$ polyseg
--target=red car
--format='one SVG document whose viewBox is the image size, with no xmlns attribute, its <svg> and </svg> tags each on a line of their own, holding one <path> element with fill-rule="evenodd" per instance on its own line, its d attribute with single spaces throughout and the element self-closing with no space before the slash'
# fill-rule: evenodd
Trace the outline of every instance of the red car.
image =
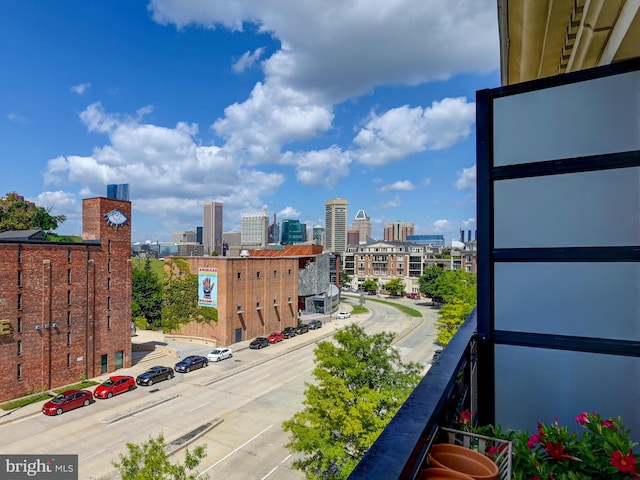
<svg viewBox="0 0 640 480">
<path fill-rule="evenodd" d="M 94 389 L 93 396 L 96 398 L 107 399 L 124 392 L 130 391 L 136 388 L 135 379 L 131 376 L 111 376 L 101 384 Z"/>
<path fill-rule="evenodd" d="M 270 343 L 276 343 L 284 340 L 284 334 L 281 332 L 275 331 L 277 332 L 273 332 L 267 337 L 269 342 Z"/>
<path fill-rule="evenodd" d="M 42 412 L 47 415 L 59 415 L 66 411 L 74 409 L 79 407 L 86 406 L 93 402 L 93 397 L 91 392 L 87 390 L 68 390 L 56 396 L 44 404 L 42 408 Z"/>
</svg>

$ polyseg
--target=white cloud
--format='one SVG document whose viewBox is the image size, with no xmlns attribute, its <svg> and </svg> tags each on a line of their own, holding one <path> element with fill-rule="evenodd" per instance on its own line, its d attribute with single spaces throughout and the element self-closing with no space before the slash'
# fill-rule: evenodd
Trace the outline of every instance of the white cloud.
<svg viewBox="0 0 640 480">
<path fill-rule="evenodd" d="M 432 182 L 432 178 L 428 177 L 427 177 L 423 179 L 422 184 L 425 186 L 430 186 Z"/>
<path fill-rule="evenodd" d="M 399 197 L 397 195 L 394 199 L 384 202 L 379 205 L 379 208 L 383 209 L 394 208 L 398 207 L 402 205 L 402 203 Z"/>
<path fill-rule="evenodd" d="M 379 190 L 380 192 L 395 191 L 412 191 L 415 187 L 412 182 L 408 180 L 398 181 L 392 184 L 382 186 Z"/>
<path fill-rule="evenodd" d="M 6 117 L 9 121 L 15 123 L 22 124 L 26 124 L 29 122 L 26 118 L 16 114 L 13 112 L 9 112 Z"/>
<path fill-rule="evenodd" d="M 278 211 L 277 217 L 281 219 L 295 219 L 300 217 L 301 214 L 302 213 L 295 208 L 290 206 L 288 206 L 279 212 Z"/>
<path fill-rule="evenodd" d="M 241 73 L 255 64 L 260 58 L 264 52 L 264 48 L 262 47 L 256 49 L 252 52 L 248 51 L 244 53 L 240 59 L 232 65 L 232 70 L 236 73 Z"/>
<path fill-rule="evenodd" d="M 455 183 L 455 188 L 459 190 L 475 189 L 476 185 L 476 165 L 470 167 L 458 172 L 458 177 Z"/>
<path fill-rule="evenodd" d="M 339 147 L 334 146 L 324 150 L 304 152 L 288 152 L 283 156 L 282 163 L 296 165 L 296 176 L 298 181 L 305 186 L 310 187 L 324 186 L 328 188 L 334 187 L 341 178 L 348 176 L 350 171 L 349 166 L 352 160 L 350 154 L 341 150 Z"/>
<path fill-rule="evenodd" d="M 79 95 L 83 95 L 90 87 L 92 83 L 82 83 L 71 87 L 71 90 L 75 93 Z"/>
<path fill-rule="evenodd" d="M 432 227 L 436 233 L 444 233 L 452 230 L 453 227 L 450 221 L 445 219 L 440 219 L 433 222 Z"/>
<path fill-rule="evenodd" d="M 354 140 L 359 149 L 354 152 L 356 158 L 359 162 L 370 165 L 383 165 L 390 162 L 400 160 L 411 154 L 427 150 L 436 150 L 448 148 L 470 136 L 475 119 L 475 104 L 467 102 L 466 98 L 446 98 L 438 102 L 433 102 L 429 108 L 403 106 L 392 109 L 379 116 L 373 112 L 367 124 L 359 131 Z"/>
</svg>

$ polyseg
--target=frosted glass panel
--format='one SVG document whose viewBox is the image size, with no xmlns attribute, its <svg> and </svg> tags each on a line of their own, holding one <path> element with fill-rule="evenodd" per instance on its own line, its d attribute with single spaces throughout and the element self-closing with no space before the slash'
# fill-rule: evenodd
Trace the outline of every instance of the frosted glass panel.
<svg viewBox="0 0 640 480">
<path fill-rule="evenodd" d="M 625 340 L 640 340 L 640 263 L 499 263 L 494 265 L 495 279 L 495 329 L 500 330 L 566 335 Z"/>
<path fill-rule="evenodd" d="M 632 437 L 636 442 L 640 441 L 640 383 L 636 381 L 640 376 L 640 358 L 503 345 L 496 345 L 495 350 L 496 372 L 496 422 L 504 427 L 535 432 L 538 421 L 551 422 L 557 417 L 562 425 L 575 426 L 575 418 L 581 411 L 596 412 L 606 416 L 620 416 L 628 428 L 632 429 Z"/>
<path fill-rule="evenodd" d="M 497 181 L 494 184 L 494 244 L 496 248 L 589 246 L 623 246 L 640 244 L 640 167 Z"/>
<path fill-rule="evenodd" d="M 494 99 L 494 165 L 497 166 L 634 150 L 640 149 L 640 72 L 633 72 L 609 77 Z"/>
</svg>

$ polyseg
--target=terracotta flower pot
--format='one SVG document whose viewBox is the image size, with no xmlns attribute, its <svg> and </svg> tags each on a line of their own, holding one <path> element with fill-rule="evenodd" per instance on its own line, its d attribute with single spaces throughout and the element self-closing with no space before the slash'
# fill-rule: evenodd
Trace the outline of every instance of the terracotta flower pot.
<svg viewBox="0 0 640 480">
<path fill-rule="evenodd" d="M 416 480 L 473 480 L 473 477 L 450 469 L 433 467 L 429 467 L 421 470 Z"/>
<path fill-rule="evenodd" d="M 475 451 L 461 446 L 449 444 L 435 444 L 430 449 L 428 457 L 429 466 L 450 469 L 467 475 L 476 480 L 497 480 L 499 477 L 499 470 L 496 464 L 489 458 Z"/>
</svg>

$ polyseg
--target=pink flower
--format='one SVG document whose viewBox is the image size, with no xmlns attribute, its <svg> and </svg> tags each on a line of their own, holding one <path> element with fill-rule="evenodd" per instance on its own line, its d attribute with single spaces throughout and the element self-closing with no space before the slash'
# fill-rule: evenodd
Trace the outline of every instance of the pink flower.
<svg viewBox="0 0 640 480">
<path fill-rule="evenodd" d="M 466 425 L 470 425 L 471 419 L 471 412 L 468 410 L 462 410 L 460 413 L 460 423 Z"/>
<path fill-rule="evenodd" d="M 536 444 L 541 442 L 541 439 L 539 435 L 534 434 L 530 436 L 528 441 L 527 444 L 528 448 L 532 449 L 535 448 Z"/>
<path fill-rule="evenodd" d="M 563 459 L 565 456 L 564 451 L 564 447 L 559 443 L 552 442 L 548 442 L 544 445 L 547 452 L 552 458 L 559 459 Z"/>
<path fill-rule="evenodd" d="M 576 418 L 576 422 L 582 425 L 584 425 L 587 423 L 589 423 L 589 420 L 587 412 L 581 412 Z"/>
<path fill-rule="evenodd" d="M 603 427 L 608 428 L 613 428 L 614 426 L 613 422 L 610 420 L 602 420 L 601 424 L 602 424 Z"/>
</svg>

